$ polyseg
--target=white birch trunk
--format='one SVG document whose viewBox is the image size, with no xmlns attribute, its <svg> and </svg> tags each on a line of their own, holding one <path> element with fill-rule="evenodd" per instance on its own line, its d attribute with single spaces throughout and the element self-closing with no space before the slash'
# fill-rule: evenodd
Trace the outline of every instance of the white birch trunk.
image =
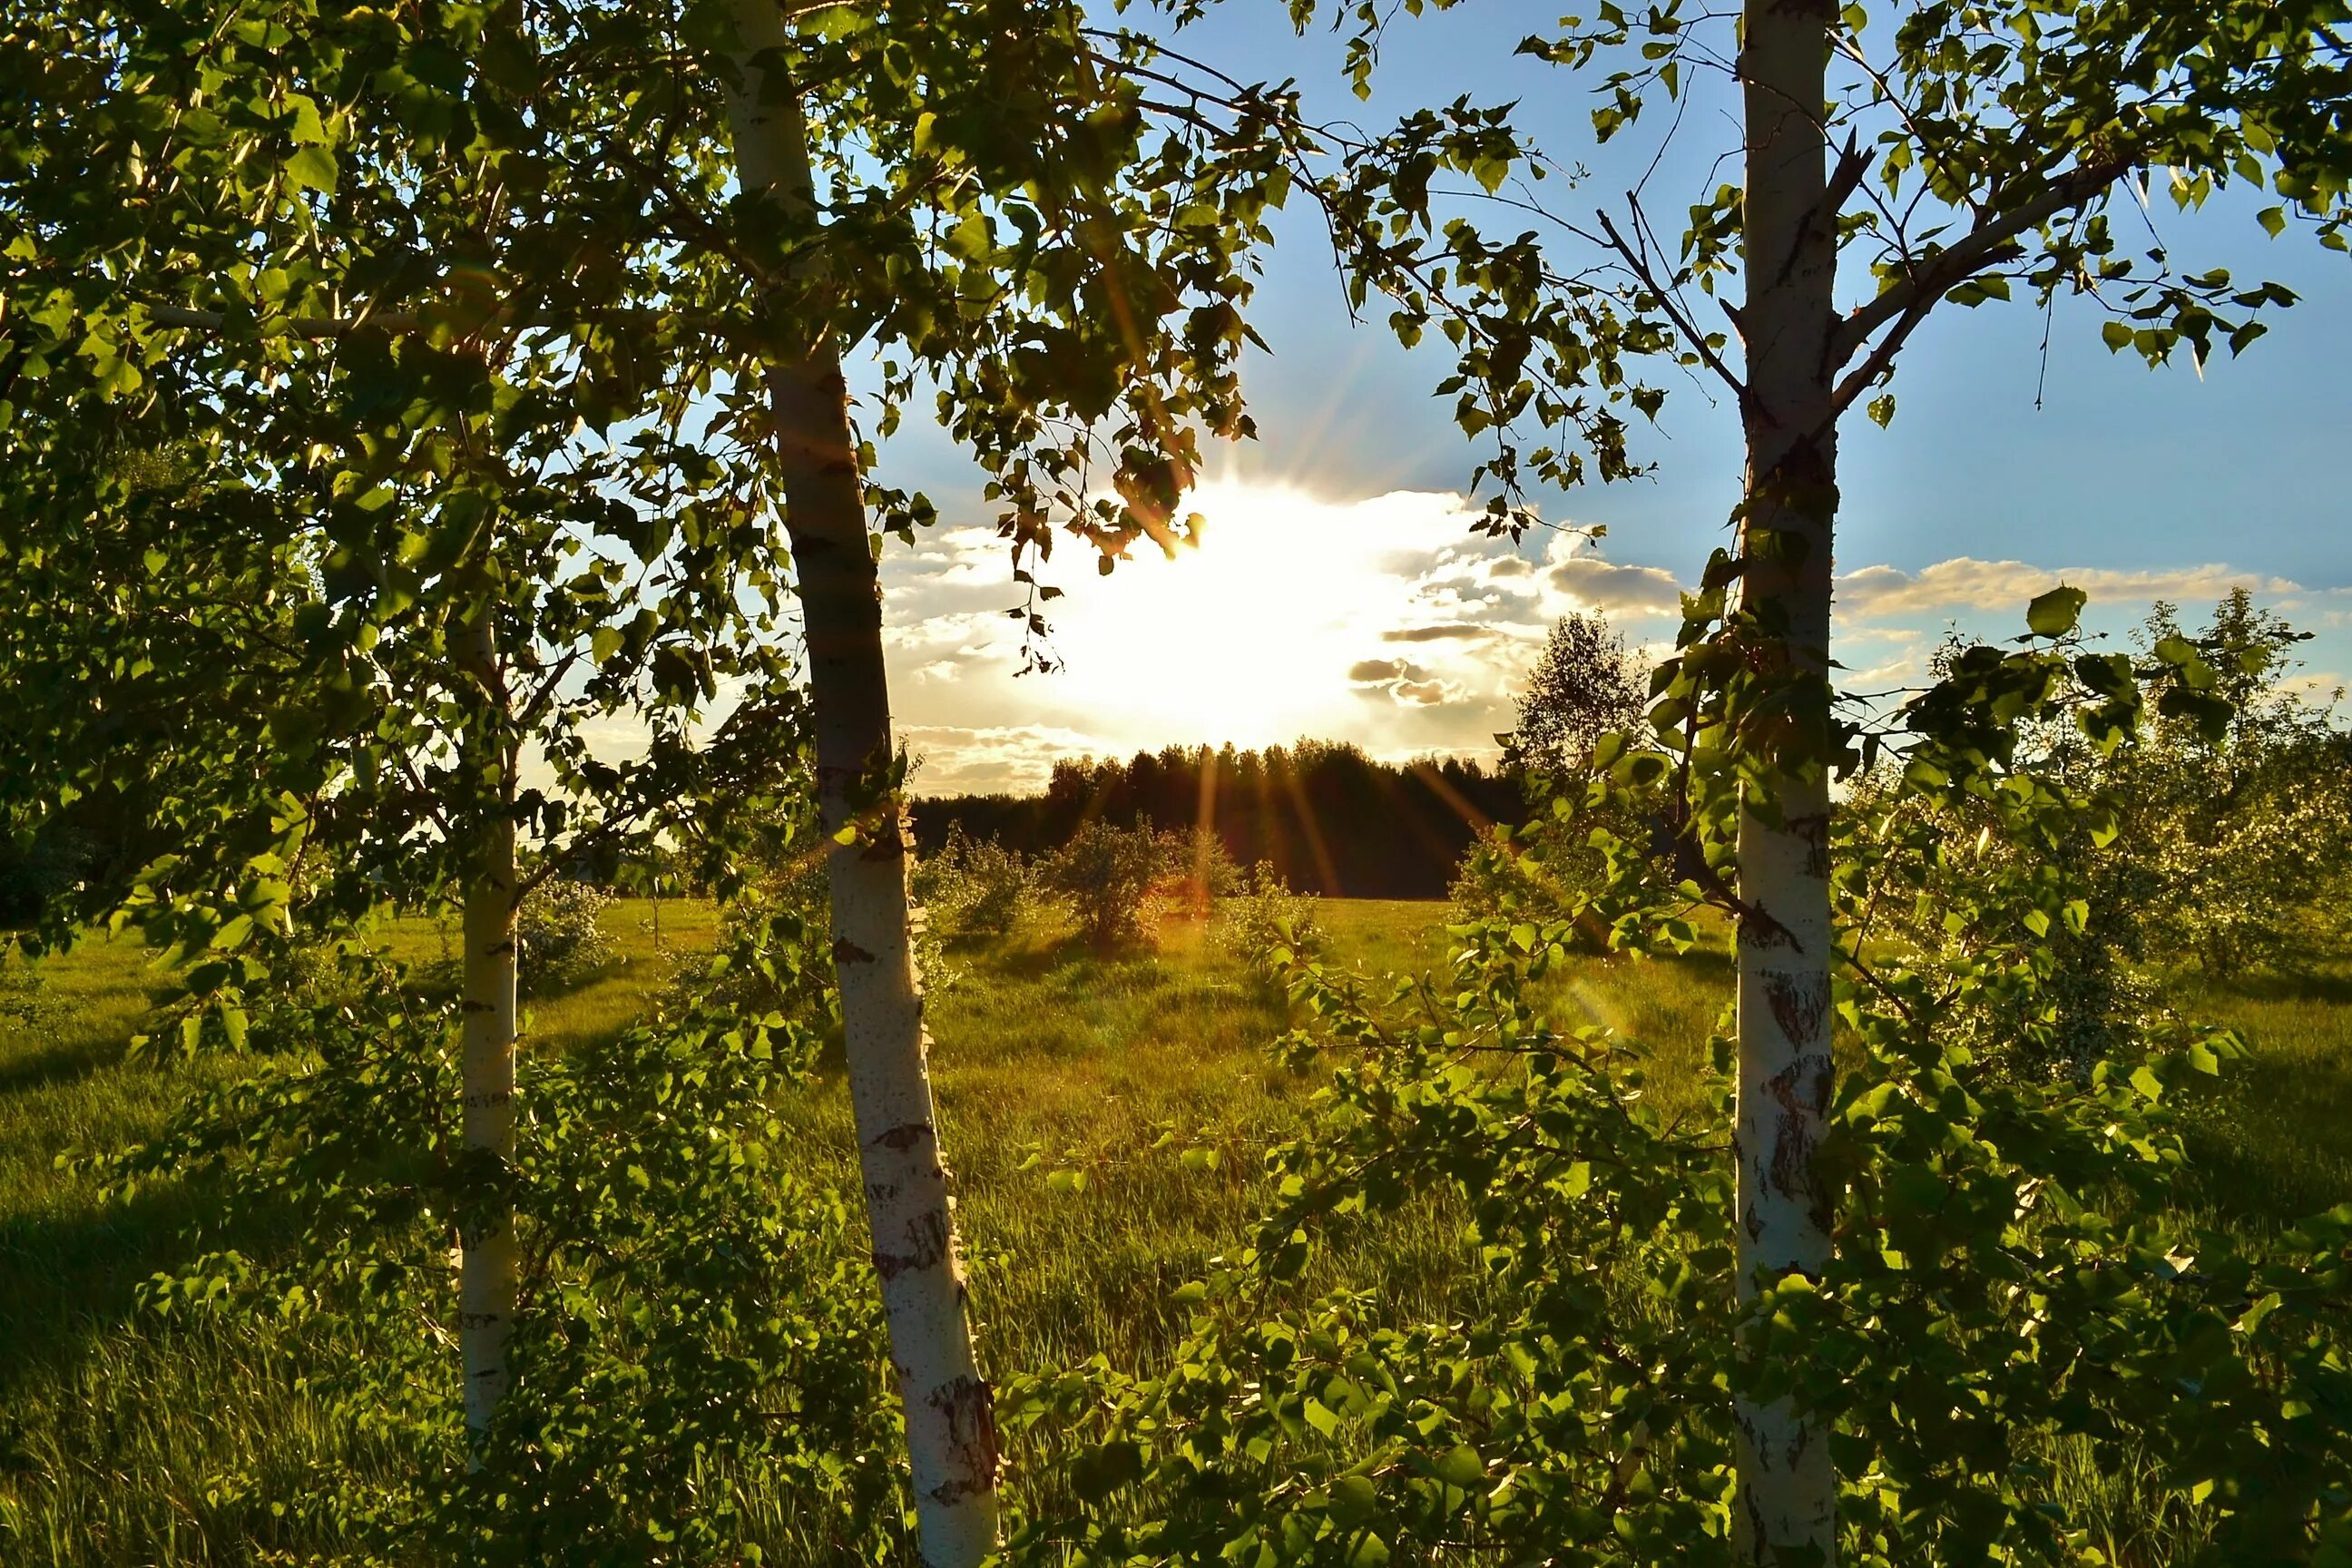
<svg viewBox="0 0 2352 1568">
<path fill-rule="evenodd" d="M 1748 369 L 1747 504 L 1741 525 L 1745 608 L 1763 616 L 1768 637 L 1784 636 L 1789 673 L 1827 679 L 1835 488 L 1832 362 L 1836 216 L 1827 210 L 1826 68 L 1833 0 L 1748 0 L 1740 68 L 1747 121 L 1744 216 L 1746 303 L 1740 320 Z M 1815 1161 L 1832 1084 L 1827 758 L 1799 755 L 1744 799 L 1738 835 L 1738 892 L 1748 908 L 1738 934 L 1738 1285 L 1746 1300 L 1763 1283 L 1796 1272 L 1817 1278 L 1830 1258 L 1830 1202 Z M 1762 1407 L 1743 1402 L 1738 1411 L 1737 1560 L 1752 1565 L 1832 1564 L 1836 1544 L 1836 1483 L 1825 1430 L 1782 1401 Z"/>
<path fill-rule="evenodd" d="M 856 842 L 828 844 L 827 870 L 849 1080 L 873 1250 L 905 1415 L 922 1556 L 930 1568 L 971 1568 L 996 1545 L 998 1455 L 992 1392 L 974 1358 L 928 1069 L 928 1038 L 912 944 L 907 838 L 895 799 L 863 819 Z M 769 383 L 812 684 L 822 822 L 830 835 L 852 820 L 854 787 L 891 762 L 893 748 L 882 640 L 879 586 L 867 530 L 838 346 L 824 338 L 796 361 L 770 366 Z M 798 97 L 774 56 L 788 39 L 775 0 L 734 0 L 740 80 L 728 101 L 740 181 L 746 193 L 766 192 L 797 213 L 813 211 L 814 195 L 806 126 Z"/>
<path fill-rule="evenodd" d="M 482 1151 L 502 1164 L 512 1156 L 517 1022 L 517 837 L 514 821 L 504 806 L 512 788 L 503 734 L 497 732 L 492 715 L 499 685 L 489 612 L 486 609 L 459 631 L 459 667 L 481 687 L 479 732 L 468 738 L 468 759 L 482 801 L 474 859 L 464 895 L 461 1057 L 462 1144 L 469 1158 Z M 508 1344 L 515 1312 L 518 1266 L 510 1214 L 477 1214 L 460 1232 L 458 1331 L 464 1375 L 464 1410 L 470 1438 L 479 1439 L 509 1384 Z"/>
</svg>

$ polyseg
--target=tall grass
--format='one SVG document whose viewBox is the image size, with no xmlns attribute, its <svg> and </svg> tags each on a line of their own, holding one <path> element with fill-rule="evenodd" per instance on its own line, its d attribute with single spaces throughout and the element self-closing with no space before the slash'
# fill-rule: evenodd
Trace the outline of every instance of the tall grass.
<svg viewBox="0 0 2352 1568">
<path fill-rule="evenodd" d="M 400 1462 L 335 1428 L 298 1386 L 303 1368 L 352 1351 L 314 1322 L 258 1340 L 157 1321 L 136 1310 L 138 1283 L 181 1258 L 184 1224 L 205 1194 L 186 1190 L 101 1209 L 87 1177 L 56 1166 L 60 1152 L 115 1147 L 152 1131 L 208 1065 L 156 1068 L 122 1059 L 159 981 L 135 946 L 99 942 L 42 963 L 36 1004 L 0 1013 L 0 1561 L 117 1567 L 246 1563 L 310 1545 L 276 1510 L 323 1457 L 369 1473 Z M 1183 1327 L 1171 1289 L 1248 1240 L 1263 1149 L 1296 1127 L 1318 1079 L 1280 1068 L 1265 1047 L 1285 1026 L 1282 1005 L 1181 921 L 1157 954 L 1105 958 L 1044 929 L 949 952 L 956 981 L 932 999 L 935 1076 L 987 1367 L 1066 1366 L 1097 1353 L 1135 1367 L 1161 1357 Z M 2352 1196 L 2352 1147 L 2340 1135 L 2352 1102 L 2352 986 L 2326 979 L 2213 987 L 2197 1002 L 2246 1033 L 2254 1058 L 2200 1121 L 2210 1201 L 2260 1224 Z M 1675 963 L 1579 961 L 1554 982 L 1562 1015 L 1614 1027 L 1654 1052 L 1654 1089 L 1669 1107 L 1705 1092 L 1699 1063 L 1731 980 L 1720 945 Z M 561 1051 L 623 1027 L 674 969 L 713 941 L 713 912 L 689 901 L 651 905 L 630 900 L 606 911 L 616 961 L 568 993 L 531 1005 L 528 1051 Z M 1407 1308 L 1436 1310 L 1466 1281 L 1458 1215 L 1436 1200 L 1403 1215 L 1334 1266 Z M 1442 905 L 1329 900 L 1319 912 L 1341 959 L 1378 973 L 1443 962 Z M 803 1169 L 845 1181 L 851 1166 L 846 1093 L 831 1073 L 782 1110 Z M 2132 1479 L 2079 1475 L 2070 1484 L 2100 1511 L 2126 1561 L 2152 1561 L 2149 1505 Z M 382 938 L 400 957 L 436 962 L 445 933 L 409 921 Z M 790 1560 L 824 1561 L 779 1510 L 765 1532 Z"/>
</svg>

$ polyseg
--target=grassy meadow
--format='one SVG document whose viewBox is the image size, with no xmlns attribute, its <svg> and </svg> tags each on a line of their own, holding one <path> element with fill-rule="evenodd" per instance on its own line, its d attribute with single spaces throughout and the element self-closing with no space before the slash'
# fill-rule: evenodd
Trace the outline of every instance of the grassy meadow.
<svg viewBox="0 0 2352 1568">
<path fill-rule="evenodd" d="M 100 1207 L 89 1179 L 58 1165 L 61 1152 L 114 1147 L 155 1130 L 193 1076 L 223 1064 L 159 1069 L 122 1059 L 162 978 L 133 945 L 97 942 L 38 965 L 39 988 L 0 1013 L 0 1562 L 145 1566 L 241 1563 L 307 1544 L 271 1506 L 299 1484 L 308 1457 L 350 1447 L 298 1388 L 300 1367 L 337 1350 L 309 1325 L 269 1343 L 145 1317 L 135 1305 L 138 1283 L 183 1257 L 182 1226 L 202 1194 L 148 1193 L 124 1207 Z M 987 1366 L 1048 1369 L 1100 1352 L 1123 1364 L 1149 1363 L 1180 1330 L 1171 1290 L 1247 1236 L 1259 1152 L 1294 1125 L 1317 1079 L 1278 1066 L 1265 1048 L 1283 1026 L 1282 1009 L 1192 923 L 1175 922 L 1156 955 L 1103 959 L 1050 931 L 954 950 L 931 1009 L 936 1080 Z M 2352 1195 L 2352 977 L 2324 973 L 2207 988 L 2197 1002 L 2245 1033 L 2254 1055 L 2200 1112 L 2203 1200 L 2258 1226 Z M 1661 1095 L 1698 1094 L 1706 1039 L 1730 984 L 1725 954 L 1705 949 L 1678 963 L 1582 962 L 1560 978 L 1563 1005 L 1651 1047 Z M 677 963 L 712 942 L 715 916 L 706 904 L 630 900 L 605 912 L 617 958 L 571 993 L 530 1005 L 528 1050 L 558 1051 L 625 1026 Z M 1375 973 L 1443 960 L 1442 904 L 1334 900 L 1322 910 L 1344 959 Z M 1459 1276 L 1458 1221 L 1433 1205 L 1339 1268 L 1405 1300 L 1439 1298 Z M 812 1168 L 846 1173 L 847 1102 L 836 1072 L 783 1110 Z M 431 959 L 444 933 L 411 921 L 385 937 L 405 957 Z M 2119 1492 L 2114 1562 L 2161 1562 L 2134 1533 Z"/>
</svg>

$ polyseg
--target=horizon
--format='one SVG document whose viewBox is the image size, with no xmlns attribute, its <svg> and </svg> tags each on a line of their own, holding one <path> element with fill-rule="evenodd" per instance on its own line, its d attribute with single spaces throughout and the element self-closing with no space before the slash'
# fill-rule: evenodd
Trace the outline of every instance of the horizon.
<svg viewBox="0 0 2352 1568">
<path fill-rule="evenodd" d="M 1605 542 L 1559 531 L 1517 543 L 1468 534 L 1470 515 L 1458 494 L 1402 490 L 1337 505 L 1297 490 L 1218 479 L 1194 495 L 1207 523 L 1200 543 L 1171 561 L 1134 560 L 1055 600 L 1052 649 L 1062 668 L 1023 674 L 1021 628 L 1002 612 L 1014 586 L 992 527 L 947 527 L 883 556 L 895 717 L 900 742 L 924 761 L 912 786 L 922 796 L 1034 793 L 1058 761 L 1185 748 L 1348 742 L 1384 763 L 1430 754 L 1494 761 L 1496 734 L 1514 727 L 1516 691 L 1552 622 L 1568 612 L 1599 613 L 1649 662 L 1671 651 L 1685 578 L 1668 567 L 1601 552 Z M 2194 627 L 2237 585 L 2307 632 L 2297 684 L 2309 695 L 2328 696 L 2352 667 L 2352 586 L 2320 585 L 2218 561 L 2177 565 L 2040 563 L 1955 554 L 1910 569 L 1882 560 L 1838 571 L 1837 647 L 1847 690 L 1884 691 L 1916 684 L 1947 635 L 1997 641 L 2021 631 L 2026 601 L 2063 580 L 2091 594 L 2084 625 L 2118 644 L 2162 601 Z"/>
</svg>

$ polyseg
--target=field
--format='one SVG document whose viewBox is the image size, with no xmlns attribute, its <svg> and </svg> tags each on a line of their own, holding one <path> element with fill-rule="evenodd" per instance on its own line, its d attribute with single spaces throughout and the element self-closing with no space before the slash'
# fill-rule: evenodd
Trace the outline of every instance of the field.
<svg viewBox="0 0 2352 1568">
<path fill-rule="evenodd" d="M 268 1507 L 309 1455 L 345 1445 L 295 1386 L 314 1343 L 242 1342 L 142 1317 L 133 1300 L 138 1282 L 180 1257 L 179 1227 L 200 1194 L 154 1194 L 121 1208 L 99 1207 L 87 1179 L 58 1167 L 61 1152 L 112 1147 L 154 1129 L 195 1068 L 161 1071 L 121 1060 L 161 978 L 130 945 L 95 942 L 42 965 L 37 1001 L 0 1016 L 0 1556 L 14 1563 L 184 1564 L 249 1562 L 256 1542 L 299 1546 Z M 1177 923 L 1156 956 L 1106 961 L 1050 932 L 950 952 L 952 973 L 932 1006 L 937 1081 L 988 1366 L 1037 1369 L 1103 1353 L 1120 1363 L 1148 1363 L 1176 1331 L 1170 1291 L 1245 1236 L 1259 1151 L 1295 1122 L 1316 1080 L 1276 1065 L 1265 1048 L 1283 1026 L 1281 1009 L 1191 924 Z M 2257 1226 L 2352 1196 L 2352 984 L 2324 973 L 2207 990 L 2197 1002 L 2245 1033 L 2254 1056 L 2200 1112 L 2202 1200 Z M 1662 1094 L 1696 1094 L 1706 1037 L 1729 986 L 1723 955 L 1705 950 L 1677 963 L 1586 963 L 1562 980 L 1563 1003 L 1654 1047 Z M 625 1024 L 671 964 L 712 939 L 708 906 L 670 904 L 624 904 L 605 916 L 621 959 L 578 989 L 533 1007 L 529 1049 L 558 1051 Z M 1341 900 L 1325 909 L 1344 957 L 1372 973 L 1415 967 L 1443 957 L 1442 905 Z M 1433 1208 L 1351 1265 L 1363 1279 L 1406 1297 L 1441 1294 L 1459 1264 L 1454 1222 Z M 840 1170 L 848 1146 L 846 1103 L 835 1075 L 787 1112 L 814 1168 Z M 2117 1561 L 2158 1561 L 2123 1510 L 2109 1539 Z M 390 933 L 394 948 L 429 958 L 438 935 L 415 924 Z"/>
</svg>

